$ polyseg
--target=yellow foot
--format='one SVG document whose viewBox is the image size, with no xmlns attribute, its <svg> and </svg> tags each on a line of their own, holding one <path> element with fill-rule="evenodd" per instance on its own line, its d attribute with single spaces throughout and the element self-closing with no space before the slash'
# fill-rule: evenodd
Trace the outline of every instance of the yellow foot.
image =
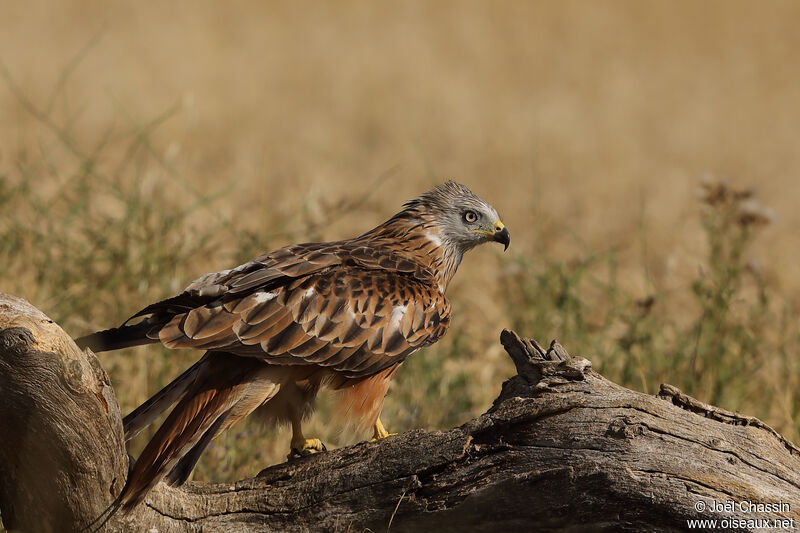
<svg viewBox="0 0 800 533">
<path fill-rule="evenodd" d="M 312 439 L 304 439 L 300 441 L 293 441 L 292 443 L 290 452 L 287 457 L 289 460 L 307 456 L 324 451 L 328 451 L 323 442 L 320 439 L 314 438 Z"/>
<path fill-rule="evenodd" d="M 395 433 L 389 433 L 385 428 L 380 420 L 381 419 L 377 419 L 373 427 L 374 431 L 373 439 L 372 437 L 371 442 L 379 440 L 397 434 Z"/>
</svg>

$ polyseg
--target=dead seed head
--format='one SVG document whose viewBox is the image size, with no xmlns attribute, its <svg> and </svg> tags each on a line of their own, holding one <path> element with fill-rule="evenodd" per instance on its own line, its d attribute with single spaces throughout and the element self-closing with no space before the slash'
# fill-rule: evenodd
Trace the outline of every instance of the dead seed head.
<svg viewBox="0 0 800 533">
<path fill-rule="evenodd" d="M 701 202 L 715 209 L 730 209 L 736 224 L 743 228 L 749 228 L 763 226 L 773 223 L 776 218 L 775 212 L 771 208 L 763 206 L 754 199 L 754 190 L 746 188 L 737 188 L 733 186 L 724 179 L 709 177 L 703 177 L 701 181 L 698 196 Z"/>
<path fill-rule="evenodd" d="M 764 226 L 773 223 L 776 218 L 774 210 L 768 207 L 766 207 L 751 199 L 743 202 L 738 206 L 739 210 L 737 214 L 737 223 L 743 227 L 751 227 Z"/>
<path fill-rule="evenodd" d="M 701 201 L 713 207 L 728 205 L 751 198 L 754 194 L 753 189 L 741 188 L 737 188 L 731 185 L 726 180 L 710 177 L 705 177 L 701 179 L 700 189 L 698 195 Z"/>
</svg>

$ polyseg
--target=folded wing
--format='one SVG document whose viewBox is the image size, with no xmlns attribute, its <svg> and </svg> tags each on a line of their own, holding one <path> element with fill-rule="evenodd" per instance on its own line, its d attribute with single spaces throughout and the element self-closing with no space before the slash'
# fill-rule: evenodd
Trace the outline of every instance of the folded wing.
<svg viewBox="0 0 800 533">
<path fill-rule="evenodd" d="M 444 296 L 430 285 L 423 283 L 408 273 L 382 268 L 372 269 L 354 265 L 336 265 L 311 274 L 291 279 L 283 285 L 250 286 L 248 291 L 231 290 L 212 302 L 173 316 L 170 321 L 153 334 L 167 347 L 217 350 L 259 358 L 272 364 L 317 365 L 330 368 L 347 377 L 368 376 L 399 362 L 421 347 L 434 342 L 444 334 L 450 319 L 450 307 Z M 243 281 L 250 284 L 252 278 Z"/>
</svg>

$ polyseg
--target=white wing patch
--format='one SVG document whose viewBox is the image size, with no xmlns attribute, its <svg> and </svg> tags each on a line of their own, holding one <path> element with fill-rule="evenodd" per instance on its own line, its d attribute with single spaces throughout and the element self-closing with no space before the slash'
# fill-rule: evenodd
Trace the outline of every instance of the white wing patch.
<svg viewBox="0 0 800 533">
<path fill-rule="evenodd" d="M 400 322 L 407 311 L 407 305 L 403 305 L 401 306 L 394 306 L 392 312 L 388 326 L 388 330 L 395 330 L 399 329 Z"/>
<path fill-rule="evenodd" d="M 257 292 L 254 296 L 255 301 L 260 304 L 260 303 L 264 303 L 269 301 L 273 299 L 277 296 L 277 293 L 271 292 Z"/>
</svg>

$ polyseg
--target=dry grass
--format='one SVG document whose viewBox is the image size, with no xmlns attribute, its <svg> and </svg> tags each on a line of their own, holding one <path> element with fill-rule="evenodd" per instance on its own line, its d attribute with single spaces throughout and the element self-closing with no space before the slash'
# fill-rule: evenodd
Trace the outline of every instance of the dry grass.
<svg viewBox="0 0 800 533">
<path fill-rule="evenodd" d="M 512 368 L 496 342 L 500 328 L 512 326 L 543 341 L 556 336 L 574 353 L 588 354 L 602 371 L 634 388 L 653 392 L 666 380 L 705 400 L 760 416 L 794 439 L 800 428 L 797 357 L 800 278 L 797 238 L 800 161 L 796 131 L 800 118 L 800 74 L 791 61 L 800 39 L 793 23 L 800 9 L 792 2 L 563 2 L 243 3 L 192 2 L 113 4 L 93 1 L 6 3 L 0 8 L 0 59 L 5 75 L 0 97 L 0 258 L 4 265 L 0 290 L 27 298 L 75 335 L 114 325 L 150 301 L 172 294 L 197 276 L 289 242 L 350 237 L 385 219 L 406 199 L 452 176 L 495 204 L 513 234 L 510 252 L 481 248 L 467 257 L 450 291 L 456 322 L 438 346 L 414 356 L 399 374 L 385 410 L 390 429 L 451 426 L 485 409 Z M 124 411 L 136 406 L 199 355 L 150 347 L 102 355 Z M 261 466 L 283 459 L 289 438 L 242 425 L 215 443 L 198 467 L 197 478 L 230 479 L 254 474 Z M 729 191 L 757 185 L 759 200 L 775 209 L 779 219 L 768 226 L 742 223 L 743 198 L 701 203 L 695 195 L 701 175 L 731 176 Z M 325 399 L 311 429 L 335 446 L 361 438 L 327 427 Z"/>
</svg>

